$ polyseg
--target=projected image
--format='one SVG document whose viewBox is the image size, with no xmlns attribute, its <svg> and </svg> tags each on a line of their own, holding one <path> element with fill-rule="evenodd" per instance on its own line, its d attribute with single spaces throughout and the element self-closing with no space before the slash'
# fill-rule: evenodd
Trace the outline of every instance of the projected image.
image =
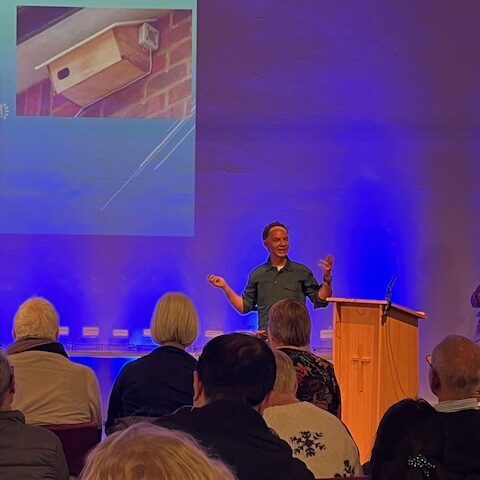
<svg viewBox="0 0 480 480">
<path fill-rule="evenodd" d="M 17 51 L 16 114 L 28 116 L 105 117 L 140 118 L 184 118 L 192 114 L 192 10 L 166 10 L 112 9 L 33 6 L 17 7 Z"/>
<path fill-rule="evenodd" d="M 156 8 L 137 8 L 141 0 L 105 0 L 102 5 L 113 8 L 88 8 L 92 2 L 80 0 L 72 8 L 69 0 L 43 0 L 43 6 L 24 6 L 16 0 L 0 1 L 0 103 L 3 113 L 0 119 L 0 233 L 156 236 L 193 236 L 195 205 L 195 105 L 196 53 L 196 0 L 160 0 L 142 2 Z"/>
</svg>

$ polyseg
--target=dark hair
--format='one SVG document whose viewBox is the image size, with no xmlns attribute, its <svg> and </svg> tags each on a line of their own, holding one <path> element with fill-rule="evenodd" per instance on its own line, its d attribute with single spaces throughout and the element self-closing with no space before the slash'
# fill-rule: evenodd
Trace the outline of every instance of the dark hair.
<svg viewBox="0 0 480 480">
<path fill-rule="evenodd" d="M 284 229 L 288 232 L 288 228 L 283 224 L 277 221 L 269 224 L 263 229 L 262 235 L 262 239 L 265 241 L 267 238 L 271 229 L 276 227 L 280 227 Z"/>
<path fill-rule="evenodd" d="M 210 401 L 220 399 L 228 399 L 240 401 L 253 406 L 258 405 L 273 388 L 276 376 L 276 365 L 274 355 L 270 348 L 261 340 L 248 335 L 237 333 L 221 335 L 209 341 L 205 346 L 199 358 L 197 366 L 198 376 L 202 382 L 206 397 Z"/>
<path fill-rule="evenodd" d="M 390 407 L 384 415 L 379 425 L 370 463 L 371 473 L 371 480 L 421 480 L 425 479 L 438 480 L 446 478 L 443 468 L 444 442 L 444 430 L 443 425 L 436 411 L 429 403 L 422 399 L 405 399 Z M 429 470 L 429 477 L 421 468 L 409 466 L 409 460 L 418 456 L 419 454 L 425 457 L 429 463 L 436 466 Z"/>
<path fill-rule="evenodd" d="M 269 321 L 268 325 L 273 338 L 282 344 L 302 347 L 310 343 L 311 329 L 311 323 L 310 316 L 306 307 L 303 303 L 295 299 L 285 299 L 276 302 L 270 309 L 269 314 Z"/>
</svg>

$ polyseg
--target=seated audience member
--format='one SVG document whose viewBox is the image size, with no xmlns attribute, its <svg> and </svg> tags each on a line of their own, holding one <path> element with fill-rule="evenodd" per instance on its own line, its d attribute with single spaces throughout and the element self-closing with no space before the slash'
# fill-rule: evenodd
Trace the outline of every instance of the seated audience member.
<svg viewBox="0 0 480 480">
<path fill-rule="evenodd" d="M 274 355 L 269 347 L 263 341 L 247 335 L 235 333 L 216 337 L 207 343 L 199 359 L 194 378 L 194 409 L 184 408 L 171 415 L 162 417 L 155 421 L 159 425 L 188 432 L 212 452 L 216 454 L 234 470 L 239 480 L 264 480 L 268 479 L 283 480 L 293 480 L 314 479 L 313 475 L 300 460 L 293 458 L 291 449 L 288 444 L 272 433 L 258 411 L 274 384 L 276 367 Z"/>
<path fill-rule="evenodd" d="M 299 301 L 292 299 L 286 299 L 275 303 L 270 310 L 267 334 L 272 348 L 281 350 L 289 356 L 293 363 L 296 371 L 298 383 L 297 398 L 301 401 L 309 402 L 328 411 L 334 415 L 340 417 L 341 403 L 340 389 L 335 376 L 333 365 L 329 362 L 309 352 L 311 329 L 311 321 L 307 308 Z"/>
<path fill-rule="evenodd" d="M 15 369 L 17 393 L 13 402 L 13 408 L 21 411 L 25 416 L 27 424 L 77 424 L 95 421 L 99 429 L 102 429 L 100 392 L 96 376 L 90 368 L 70 361 L 62 344 L 58 342 L 59 326 L 58 313 L 52 304 L 44 298 L 34 297 L 24 302 L 15 313 L 13 332 L 15 342 L 8 347 L 7 352 L 10 362 Z"/>
<path fill-rule="evenodd" d="M 476 308 L 480 308 L 480 284 L 473 293 L 471 297 L 471 303 L 472 307 Z"/>
<path fill-rule="evenodd" d="M 235 476 L 221 461 L 208 457 L 194 439 L 186 433 L 162 428 L 148 423 L 140 422 L 123 431 L 115 433 L 110 436 L 89 453 L 80 478 L 84 480 L 173 480 L 177 479 L 188 480 L 235 480 Z"/>
<path fill-rule="evenodd" d="M 115 424 L 121 427 L 123 417 L 156 417 L 171 413 L 182 406 L 193 404 L 193 375 L 197 361 L 184 349 L 195 341 L 199 330 L 198 316 L 195 307 L 189 298 L 181 293 L 170 292 L 162 296 L 156 304 L 151 321 L 151 337 L 160 346 L 147 355 L 128 364 L 122 369 L 113 386 L 109 402 L 106 432 L 110 433 L 116 429 Z"/>
<path fill-rule="evenodd" d="M 443 465 L 444 441 L 444 429 L 434 409 L 425 400 L 404 399 L 389 408 L 380 421 L 369 467 L 372 480 L 446 480 Z"/>
<path fill-rule="evenodd" d="M 291 446 L 294 456 L 302 460 L 317 478 L 353 476 L 362 475 L 362 468 L 360 464 L 358 448 L 343 423 L 334 415 L 307 402 L 301 402 L 296 398 L 297 382 L 296 374 L 292 361 L 286 354 L 279 350 L 274 351 L 277 370 L 275 383 L 272 392 L 268 395 L 262 415 L 268 426 L 272 429 Z"/>
<path fill-rule="evenodd" d="M 44 479 L 65 480 L 69 478 L 67 465 L 61 443 L 53 433 L 40 427 L 26 425 L 24 415 L 19 411 L 10 409 L 15 391 L 15 381 L 13 371 L 6 357 L 0 351 L 0 480 L 36 480 Z"/>
<path fill-rule="evenodd" d="M 480 308 L 480 285 L 478 285 L 478 286 L 471 296 L 471 304 L 473 308 Z M 479 319 L 477 323 L 475 335 L 475 342 L 480 345 L 480 313 L 479 311 L 476 315 Z"/>
<path fill-rule="evenodd" d="M 445 428 L 445 465 L 450 478 L 475 478 L 480 479 L 480 410 L 478 404 L 477 394 L 480 383 L 480 347 L 466 337 L 453 335 L 447 337 L 433 349 L 431 360 L 430 377 L 430 386 L 433 393 L 438 397 L 439 403 L 435 405 L 439 417 Z"/>
</svg>

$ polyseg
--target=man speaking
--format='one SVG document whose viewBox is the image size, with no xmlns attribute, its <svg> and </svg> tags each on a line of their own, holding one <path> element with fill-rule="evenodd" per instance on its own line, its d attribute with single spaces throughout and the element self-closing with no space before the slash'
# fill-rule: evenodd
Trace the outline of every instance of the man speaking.
<svg viewBox="0 0 480 480">
<path fill-rule="evenodd" d="M 323 283 L 319 285 L 312 272 L 307 266 L 292 261 L 288 258 L 289 246 L 288 230 L 286 226 L 278 222 L 274 222 L 264 228 L 262 236 L 264 245 L 269 253 L 267 262 L 257 267 L 250 273 L 247 285 L 242 295 L 238 295 L 228 284 L 223 277 L 215 275 L 209 275 L 208 280 L 213 286 L 223 289 L 229 301 L 238 312 L 244 314 L 254 310 L 258 310 L 259 330 L 266 330 L 268 321 L 268 314 L 271 306 L 276 302 L 283 299 L 296 299 L 304 303 L 306 296 L 311 300 L 315 308 L 327 306 L 326 298 L 332 295 L 332 276 L 333 258 L 330 254 L 324 259 L 319 261 L 318 265 L 323 271 Z"/>
</svg>

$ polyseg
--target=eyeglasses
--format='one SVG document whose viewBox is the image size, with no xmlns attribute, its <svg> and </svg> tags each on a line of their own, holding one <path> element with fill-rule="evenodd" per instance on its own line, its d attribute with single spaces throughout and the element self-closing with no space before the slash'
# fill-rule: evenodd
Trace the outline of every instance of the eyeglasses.
<svg viewBox="0 0 480 480">
<path fill-rule="evenodd" d="M 425 358 L 426 361 L 431 368 L 432 366 L 432 355 L 427 355 Z"/>
</svg>

